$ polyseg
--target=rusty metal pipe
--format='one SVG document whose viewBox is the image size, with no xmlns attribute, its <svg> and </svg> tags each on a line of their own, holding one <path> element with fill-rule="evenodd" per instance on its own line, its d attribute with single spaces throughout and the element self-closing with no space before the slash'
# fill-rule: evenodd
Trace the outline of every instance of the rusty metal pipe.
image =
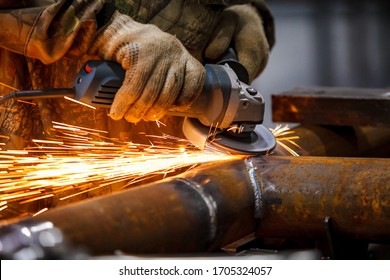
<svg viewBox="0 0 390 280">
<path fill-rule="evenodd" d="M 218 164 L 205 166 L 171 179 L 150 184 L 102 197 L 47 211 L 34 219 L 35 223 L 27 220 L 19 222 L 26 225 L 49 221 L 62 232 L 66 239 L 77 246 L 85 246 L 91 254 L 112 254 L 116 249 L 135 254 L 155 254 L 197 252 L 204 252 L 219 249 L 221 245 L 230 243 L 254 231 L 256 226 L 255 213 L 255 195 L 259 190 L 254 190 L 249 178 L 245 162 L 230 162 L 228 169 Z"/>
<path fill-rule="evenodd" d="M 214 251 L 255 231 L 258 236 L 277 237 L 324 238 L 326 233 L 323 221 L 327 217 L 331 217 L 335 225 L 335 232 L 346 237 L 373 242 L 390 242 L 390 161 L 385 159 L 300 157 L 271 157 L 267 156 L 229 162 L 209 164 L 200 167 L 173 178 L 68 206 L 50 210 L 31 220 L 22 220 L 17 223 L 24 225 L 42 221 L 49 221 L 62 232 L 67 239 L 77 246 L 85 246 L 93 254 L 111 254 L 115 249 L 134 254 L 158 254 L 200 252 Z M 7 227 L 2 227 L 0 235 L 0 243 L 4 238 L 3 234 Z"/>
<path fill-rule="evenodd" d="M 326 232 L 324 223 L 325 217 L 331 217 L 335 225 L 335 232 L 348 238 L 373 242 L 390 242 L 390 159 L 303 157 L 268 157 L 252 159 L 260 183 L 262 187 L 262 195 L 264 206 L 264 214 L 257 231 L 258 236 L 272 237 L 305 238 L 318 238 L 325 237 Z"/>
</svg>

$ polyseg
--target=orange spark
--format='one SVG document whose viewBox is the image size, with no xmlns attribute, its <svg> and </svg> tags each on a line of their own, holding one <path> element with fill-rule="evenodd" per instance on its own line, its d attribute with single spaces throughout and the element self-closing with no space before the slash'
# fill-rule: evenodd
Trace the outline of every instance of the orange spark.
<svg viewBox="0 0 390 280">
<path fill-rule="evenodd" d="M 48 210 L 47 206 L 46 208 L 44 208 L 32 215 L 34 217 Z"/>
<path fill-rule="evenodd" d="M 85 106 L 92 109 L 96 109 L 96 107 L 90 105 L 77 100 L 66 96 L 64 96 L 64 98 L 70 101 L 77 103 L 77 104 Z"/>
<path fill-rule="evenodd" d="M 0 201 L 7 203 L 3 207 L 12 203 L 14 210 L 18 205 L 42 201 L 62 201 L 77 197 L 81 199 L 84 194 L 98 191 L 107 192 L 106 188 L 115 185 L 115 190 L 119 190 L 153 178 L 160 178 L 184 168 L 192 168 L 201 163 L 242 158 L 244 156 L 235 156 L 214 150 L 198 151 L 186 140 L 167 135 L 157 136 L 150 136 L 151 141 L 149 145 L 125 142 L 101 136 L 107 132 L 55 122 L 53 127 L 56 137 L 49 139 L 36 139 L 32 142 L 39 147 L 30 147 L 23 150 L 14 150 L 0 151 Z M 29 214 L 37 214 L 35 210 Z"/>
<path fill-rule="evenodd" d="M 15 91 L 19 91 L 20 90 L 16 88 L 1 82 L 0 81 L 0 85 L 1 85 L 5 87 L 9 88 Z"/>
<path fill-rule="evenodd" d="M 279 124 L 274 128 L 269 130 L 271 130 L 271 131 L 274 135 L 277 141 L 277 143 L 289 153 L 294 156 L 300 156 L 294 149 L 290 147 L 286 144 L 284 143 L 286 142 L 294 146 L 299 149 L 303 149 L 293 141 L 299 139 L 299 136 L 294 136 L 295 131 L 290 129 L 287 125 L 283 126 Z"/>
</svg>

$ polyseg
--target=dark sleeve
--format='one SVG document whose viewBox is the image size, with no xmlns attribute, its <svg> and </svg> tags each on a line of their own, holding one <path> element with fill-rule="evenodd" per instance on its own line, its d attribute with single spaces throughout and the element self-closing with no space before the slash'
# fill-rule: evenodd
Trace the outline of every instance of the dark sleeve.
<svg viewBox="0 0 390 280">
<path fill-rule="evenodd" d="M 188 1 L 202 4 L 215 5 L 221 5 L 226 6 L 242 4 L 251 4 L 255 6 L 258 10 L 263 20 L 263 24 L 266 35 L 270 48 L 272 48 L 275 43 L 275 33 L 274 20 L 270 10 L 264 0 L 188 0 Z"/>
<path fill-rule="evenodd" d="M 10 1 L 5 0 L 0 0 L 0 47 L 25 56 L 38 59 L 47 64 L 56 61 L 66 54 L 80 55 L 87 51 L 99 27 L 103 26 L 108 20 L 113 13 L 111 5 L 107 4 L 102 0 L 98 1 L 90 0 L 76 0 L 72 1 L 62 0 L 56 2 L 44 0 Z"/>
<path fill-rule="evenodd" d="M 264 30 L 271 50 L 275 43 L 275 32 L 274 19 L 272 14 L 265 2 L 266 1 L 260 0 L 254 0 L 250 2 L 258 9 L 263 21 Z"/>
</svg>

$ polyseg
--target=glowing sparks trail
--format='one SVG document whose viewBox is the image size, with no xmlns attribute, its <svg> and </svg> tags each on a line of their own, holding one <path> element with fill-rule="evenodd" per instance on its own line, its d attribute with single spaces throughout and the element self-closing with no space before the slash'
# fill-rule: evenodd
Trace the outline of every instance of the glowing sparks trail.
<svg viewBox="0 0 390 280">
<path fill-rule="evenodd" d="M 91 109 L 94 109 L 95 111 L 96 107 L 90 105 L 77 100 L 76 99 L 65 96 L 63 97 L 68 100 L 76 103 L 80 105 L 85 106 Z"/>
<path fill-rule="evenodd" d="M 219 151 L 200 151 L 192 147 L 187 140 L 177 138 L 170 136 L 149 136 L 154 141 L 149 145 L 127 143 L 114 139 L 107 138 L 104 131 L 90 129 L 59 123 L 54 123 L 55 139 L 42 140 L 37 138 L 33 142 L 36 146 L 21 150 L 0 150 L 0 211 L 5 210 L 11 203 L 21 205 L 42 200 L 50 199 L 65 200 L 115 184 L 120 186 L 115 189 L 120 189 L 159 176 L 159 178 L 184 168 L 190 168 L 200 163 L 236 159 L 241 157 L 226 154 Z M 37 215 L 47 210 L 35 211 L 31 214 Z"/>
<path fill-rule="evenodd" d="M 55 137 L 45 140 L 35 138 L 32 142 L 34 146 L 21 150 L 0 150 L 0 218 L 27 214 L 38 215 L 61 202 L 104 194 L 138 184 L 147 180 L 157 180 L 175 172 L 189 169 L 201 163 L 238 159 L 245 156 L 227 154 L 219 150 L 210 150 L 212 146 L 208 146 L 208 150 L 200 151 L 194 147 L 186 140 L 167 135 L 160 136 L 146 135 L 151 144 L 144 144 L 128 143 L 106 137 L 108 132 L 55 122 L 53 122 L 53 130 Z M 272 130 L 279 144 L 293 155 L 299 155 L 282 141 L 298 147 L 294 142 L 297 138 L 288 127 L 278 126 Z M 38 209 L 23 206 L 40 204 Z M 2 215 L 6 210 L 8 215 Z"/>
<path fill-rule="evenodd" d="M 20 90 L 16 88 L 1 82 L 0 81 L 0 85 L 11 89 L 17 91 L 18 91 Z"/>
<path fill-rule="evenodd" d="M 294 156 L 300 156 L 294 149 L 290 147 L 286 144 L 283 142 L 286 142 L 290 144 L 299 149 L 303 149 L 293 141 L 299 139 L 299 136 L 294 135 L 295 131 L 290 129 L 287 125 L 283 126 L 279 124 L 273 129 L 271 129 L 272 132 L 276 138 L 278 144 L 289 153 Z"/>
</svg>

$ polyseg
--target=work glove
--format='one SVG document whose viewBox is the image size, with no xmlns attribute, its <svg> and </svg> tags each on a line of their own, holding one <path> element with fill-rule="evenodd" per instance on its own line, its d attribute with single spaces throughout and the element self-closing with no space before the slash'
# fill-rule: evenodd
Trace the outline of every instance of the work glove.
<svg viewBox="0 0 390 280">
<path fill-rule="evenodd" d="M 250 4 L 245 5 L 234 5 L 225 9 L 222 13 L 221 18 L 214 31 L 210 41 L 207 45 L 205 51 L 205 57 L 212 60 L 219 58 L 228 48 L 233 46 L 237 54 L 238 60 L 247 69 L 249 76 L 249 80 L 252 81 L 259 75 L 266 65 L 269 55 L 269 45 L 264 30 L 261 17 L 256 8 Z"/>
<path fill-rule="evenodd" d="M 118 120 L 124 117 L 127 121 L 136 123 L 141 120 L 152 121 L 161 118 L 170 108 L 180 111 L 185 110 L 198 97 L 204 84 L 205 76 L 205 71 L 203 66 L 199 61 L 192 57 L 177 38 L 160 30 L 155 25 L 138 23 L 128 16 L 115 11 L 110 22 L 98 35 L 90 52 L 97 55 L 106 60 L 118 61 L 126 71 L 123 84 L 116 94 L 109 114 L 112 119 Z"/>
</svg>

